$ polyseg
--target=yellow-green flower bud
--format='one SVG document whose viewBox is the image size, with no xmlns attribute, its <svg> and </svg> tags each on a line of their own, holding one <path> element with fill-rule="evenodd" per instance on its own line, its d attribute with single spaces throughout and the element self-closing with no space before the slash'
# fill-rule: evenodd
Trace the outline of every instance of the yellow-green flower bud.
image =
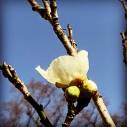
<svg viewBox="0 0 127 127">
<path fill-rule="evenodd" d="M 96 83 L 91 80 L 87 80 L 83 82 L 83 87 L 84 91 L 91 93 L 96 92 L 97 91 L 97 87 Z"/>
<path fill-rule="evenodd" d="M 73 102 L 77 101 L 77 100 L 80 95 L 80 91 L 78 87 L 76 86 L 71 86 L 67 88 L 66 88 L 65 92 L 65 96 L 68 102 L 69 101 Z"/>
</svg>

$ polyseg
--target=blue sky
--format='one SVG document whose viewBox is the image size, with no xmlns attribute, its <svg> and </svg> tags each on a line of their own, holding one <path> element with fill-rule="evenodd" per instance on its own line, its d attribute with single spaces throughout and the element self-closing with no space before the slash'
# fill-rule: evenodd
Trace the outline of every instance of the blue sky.
<svg viewBox="0 0 127 127">
<path fill-rule="evenodd" d="M 122 49 L 120 33 L 122 31 L 124 31 L 124 17 L 123 10 L 121 6 L 119 1 L 110 0 L 103 2 L 99 0 L 93 1 L 81 1 L 79 2 L 74 2 L 70 1 L 68 2 L 58 1 L 58 8 L 60 21 L 64 29 L 68 23 L 72 25 L 73 29 L 73 37 L 77 43 L 78 48 L 79 50 L 84 49 L 89 52 L 89 64 L 90 62 L 89 78 L 93 80 L 97 83 L 99 90 L 103 96 L 109 104 L 109 110 L 112 112 L 119 112 L 122 104 L 124 101 L 124 90 L 125 76 L 124 76 L 126 69 L 123 63 Z M 29 83 L 33 79 L 37 81 L 46 81 L 39 76 L 36 72 L 34 68 L 39 64 L 46 69 L 51 61 L 58 56 L 66 54 L 66 52 L 64 48 L 56 36 L 53 32 L 52 28 L 47 21 L 43 20 L 38 14 L 32 11 L 27 1 L 22 1 L 18 2 L 5 0 L 3 3 L 3 38 L 4 54 L 2 59 L 13 66 L 16 70 L 18 74 L 25 83 Z M 3 79 L 4 89 L 5 93 L 9 94 L 4 95 L 4 99 L 8 101 L 11 97 L 10 88 L 10 83 L 0 75 Z"/>
</svg>

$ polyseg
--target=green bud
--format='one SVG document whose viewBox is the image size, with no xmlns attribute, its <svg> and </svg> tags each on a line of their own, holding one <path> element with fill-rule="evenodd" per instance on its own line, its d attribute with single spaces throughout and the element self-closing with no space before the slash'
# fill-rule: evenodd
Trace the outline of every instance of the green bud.
<svg viewBox="0 0 127 127">
<path fill-rule="evenodd" d="M 75 102 L 79 96 L 80 94 L 80 89 L 76 86 L 71 86 L 67 88 L 66 88 L 65 92 L 65 96 L 67 100 L 68 101 Z"/>
</svg>

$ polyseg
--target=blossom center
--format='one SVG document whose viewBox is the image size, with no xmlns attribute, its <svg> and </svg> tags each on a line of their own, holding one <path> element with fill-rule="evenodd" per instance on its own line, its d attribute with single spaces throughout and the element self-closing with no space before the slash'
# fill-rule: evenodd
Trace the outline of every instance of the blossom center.
<svg viewBox="0 0 127 127">
<path fill-rule="evenodd" d="M 75 78 L 77 79 L 72 80 L 70 84 L 70 86 L 76 86 L 80 88 L 83 86 L 83 80 L 79 78 Z"/>
</svg>

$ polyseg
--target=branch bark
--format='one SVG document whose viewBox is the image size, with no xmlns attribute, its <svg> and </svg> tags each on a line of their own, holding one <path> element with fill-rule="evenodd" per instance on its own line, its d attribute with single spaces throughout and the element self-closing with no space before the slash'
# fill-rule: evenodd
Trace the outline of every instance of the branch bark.
<svg viewBox="0 0 127 127">
<path fill-rule="evenodd" d="M 40 118 L 42 124 L 46 126 L 47 127 L 52 127 L 52 125 L 46 116 L 46 114 L 45 114 L 43 109 L 43 105 L 37 103 L 37 102 L 32 96 L 28 90 L 26 86 L 22 80 L 20 80 L 20 79 L 17 75 L 15 70 L 9 65 L 5 63 L 1 64 L 0 65 L 0 69 L 2 72 L 4 76 L 4 77 L 8 78 L 9 81 L 22 93 L 24 97 L 32 106 L 36 111 L 38 114 Z"/>
</svg>

